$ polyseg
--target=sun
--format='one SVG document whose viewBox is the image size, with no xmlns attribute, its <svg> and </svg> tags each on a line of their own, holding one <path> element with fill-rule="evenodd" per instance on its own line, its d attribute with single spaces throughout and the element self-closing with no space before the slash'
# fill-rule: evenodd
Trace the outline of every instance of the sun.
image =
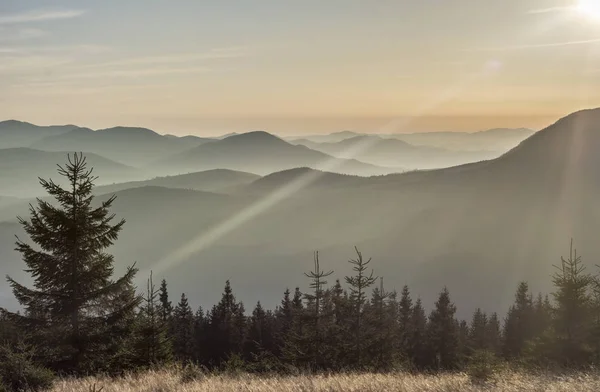
<svg viewBox="0 0 600 392">
<path fill-rule="evenodd" d="M 576 6 L 576 10 L 583 15 L 589 18 L 594 19 L 600 21 L 600 0 L 579 0 Z"/>
</svg>

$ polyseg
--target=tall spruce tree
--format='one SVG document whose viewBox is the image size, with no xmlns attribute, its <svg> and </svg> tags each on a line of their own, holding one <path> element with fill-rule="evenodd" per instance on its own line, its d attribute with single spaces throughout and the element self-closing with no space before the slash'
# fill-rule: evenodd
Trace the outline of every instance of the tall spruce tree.
<svg viewBox="0 0 600 392">
<path fill-rule="evenodd" d="M 556 357 L 563 364 L 569 366 L 578 366 L 588 363 L 592 354 L 589 342 L 591 330 L 590 325 L 591 301 L 590 294 L 593 282 L 592 276 L 585 271 L 581 258 L 573 247 L 572 241 L 568 260 L 561 256 L 561 264 L 556 267 L 557 271 L 552 278 L 556 290 L 553 294 L 556 304 L 554 315 L 554 328 L 556 335 L 556 340 L 554 344 L 557 350 Z"/>
<path fill-rule="evenodd" d="M 187 362 L 193 360 L 194 356 L 194 347 L 193 343 L 194 329 L 194 316 L 185 294 L 182 294 L 179 302 L 176 306 L 173 313 L 173 325 L 172 329 L 173 339 L 173 351 L 176 359 L 182 362 Z"/>
<path fill-rule="evenodd" d="M 398 307 L 398 347 L 400 356 L 404 359 L 408 359 L 409 349 L 409 341 L 411 337 L 411 321 L 413 310 L 413 305 L 410 293 L 409 288 L 406 284 L 402 289 L 401 298 Z"/>
<path fill-rule="evenodd" d="M 473 350 L 481 350 L 488 349 L 488 318 L 485 312 L 484 312 L 479 308 L 477 308 L 472 318 L 471 324 L 469 330 L 469 348 Z"/>
<path fill-rule="evenodd" d="M 242 303 L 237 302 L 230 284 L 229 279 L 225 285 L 224 291 L 221 299 L 219 303 L 213 307 L 209 315 L 207 335 L 207 346 L 209 361 L 216 366 L 220 365 L 226 361 L 233 355 L 239 355 L 242 351 L 246 326 L 246 318 L 244 314 L 244 307 Z"/>
<path fill-rule="evenodd" d="M 323 341 L 322 318 L 322 303 L 324 291 L 324 287 L 328 282 L 324 279 L 333 274 L 333 271 L 326 272 L 321 270 L 318 252 L 314 252 L 314 270 L 304 274 L 311 280 L 309 287 L 313 290 L 312 293 L 305 293 L 303 297 L 308 301 L 307 308 L 305 315 L 310 327 L 303 330 L 308 333 L 307 340 L 309 343 L 308 351 L 311 358 L 311 364 L 314 369 L 323 368 L 323 358 L 322 356 L 324 339 Z"/>
<path fill-rule="evenodd" d="M 397 327 L 397 304 L 389 306 L 392 298 L 392 293 L 386 292 L 383 283 L 383 278 L 380 276 L 380 285 L 373 290 L 369 311 L 366 315 L 365 320 L 370 324 L 371 328 L 368 332 L 369 335 L 367 339 L 368 345 L 368 350 L 371 365 L 378 370 L 388 370 L 392 368 L 396 361 L 395 355 L 396 353 L 394 344 Z"/>
<path fill-rule="evenodd" d="M 515 303 L 510 307 L 505 320 L 503 335 L 503 354 L 506 359 L 516 358 L 522 356 L 526 343 L 534 338 L 534 331 L 533 324 L 534 316 L 532 296 L 529 291 L 529 285 L 525 282 L 521 282 L 518 287 L 515 297 Z"/>
<path fill-rule="evenodd" d="M 492 315 L 490 316 L 486 326 L 486 346 L 488 350 L 498 356 L 501 355 L 501 328 L 499 319 L 497 313 L 492 313 Z"/>
<path fill-rule="evenodd" d="M 412 308 L 412 313 L 410 319 L 410 325 L 408 329 L 408 342 L 407 353 L 410 364 L 417 369 L 422 370 L 432 365 L 430 352 L 428 344 L 427 327 L 427 319 L 421 299 L 419 297 Z"/>
<path fill-rule="evenodd" d="M 94 206 L 92 191 L 96 178 L 86 164 L 86 158 L 81 154 L 74 154 L 65 166 L 59 166 L 58 173 L 68 181 L 68 186 L 63 187 L 51 180 L 40 179 L 40 184 L 57 204 L 37 198 L 37 206 L 30 205 L 30 220 L 18 218 L 24 229 L 37 248 L 19 238 L 16 245 L 33 279 L 33 288 L 29 288 L 7 277 L 15 296 L 24 309 L 24 315 L 10 314 L 11 318 L 19 323 L 22 329 L 31 333 L 37 343 L 43 343 L 47 349 L 43 359 L 46 365 L 55 370 L 67 373 L 84 373 L 103 368 L 109 363 L 125 337 L 119 325 L 134 312 L 140 300 L 136 295 L 121 295 L 130 289 L 137 269 L 131 266 L 123 276 L 116 280 L 112 279 L 114 258 L 104 250 L 113 244 L 124 225 L 124 219 L 113 224 L 114 215 L 109 212 L 114 196 Z"/>
<path fill-rule="evenodd" d="M 449 370 L 456 369 L 459 363 L 458 360 L 459 337 L 458 324 L 455 318 L 456 308 L 451 301 L 448 289 L 444 288 L 440 294 L 434 308 L 429 317 L 428 330 L 428 335 L 430 347 L 435 361 L 435 365 L 438 369 Z"/>
<path fill-rule="evenodd" d="M 142 304 L 138 318 L 137 345 L 136 343 L 138 364 L 147 367 L 159 364 L 164 364 L 172 359 L 172 349 L 171 342 L 169 338 L 169 326 L 162 316 L 159 301 L 159 291 L 155 288 L 151 271 L 147 284 L 147 291 Z"/>
<path fill-rule="evenodd" d="M 173 308 L 171 301 L 170 302 L 169 297 L 166 279 L 162 279 L 159 291 L 159 299 L 160 303 L 159 312 L 163 322 L 167 323 L 171 323 Z"/>
<path fill-rule="evenodd" d="M 366 300 L 366 290 L 375 283 L 377 278 L 373 276 L 373 271 L 367 272 L 369 263 L 371 262 L 371 257 L 367 260 L 364 259 L 361 252 L 355 247 L 357 258 L 347 261 L 353 265 L 354 276 L 346 276 L 345 279 L 350 288 L 350 300 L 353 307 L 353 312 L 354 324 L 352 328 L 353 342 L 356 364 L 359 368 L 362 366 L 362 354 L 363 348 L 366 344 L 363 340 L 363 332 L 364 326 L 362 318 L 363 316 L 363 310 Z"/>
<path fill-rule="evenodd" d="M 206 338 L 207 318 L 204 312 L 202 307 L 200 306 L 197 310 L 194 316 L 193 331 L 193 360 L 197 363 L 203 364 L 207 364 L 206 351 Z"/>
</svg>

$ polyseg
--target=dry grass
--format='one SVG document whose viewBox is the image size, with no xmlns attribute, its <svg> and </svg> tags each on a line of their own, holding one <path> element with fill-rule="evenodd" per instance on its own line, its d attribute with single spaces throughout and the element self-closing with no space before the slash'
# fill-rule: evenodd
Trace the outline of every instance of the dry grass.
<svg viewBox="0 0 600 392">
<path fill-rule="evenodd" d="M 201 380 L 182 384 L 180 375 L 173 371 L 158 371 L 136 376 L 130 376 L 115 380 L 94 378 L 75 380 L 64 380 L 57 382 L 52 392 L 90 392 L 95 384 L 97 392 L 101 387 L 103 392 L 226 392 L 234 391 L 261 392 L 279 391 L 286 392 L 373 392 L 377 391 L 420 392 L 518 391 L 547 392 L 600 392 L 600 375 L 584 374 L 576 374 L 569 376 L 528 375 L 519 373 L 507 373 L 499 375 L 494 383 L 482 385 L 473 385 L 465 374 L 432 376 L 426 375 L 392 374 L 345 374 L 341 375 L 260 377 L 251 375 L 232 376 L 220 375 L 210 375 Z"/>
</svg>

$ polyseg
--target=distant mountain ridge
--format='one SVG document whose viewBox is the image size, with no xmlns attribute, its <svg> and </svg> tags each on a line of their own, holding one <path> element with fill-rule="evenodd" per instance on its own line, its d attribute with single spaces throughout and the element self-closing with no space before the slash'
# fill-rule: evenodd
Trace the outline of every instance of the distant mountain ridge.
<svg viewBox="0 0 600 392">
<path fill-rule="evenodd" d="M 335 143 L 360 136 L 378 136 L 385 139 L 395 139 L 404 141 L 415 146 L 422 146 L 463 151 L 473 151 L 501 153 L 506 151 L 515 146 L 520 142 L 536 132 L 526 128 L 494 128 L 475 132 L 429 132 L 407 133 L 364 133 L 348 131 L 336 132 L 331 134 L 288 137 L 287 140 L 297 143 L 309 145 L 305 141 L 321 143 Z"/>
<path fill-rule="evenodd" d="M 573 238 L 585 261 L 591 266 L 600 258 L 600 244 L 597 239 L 600 222 L 600 109 L 573 113 L 521 142 L 517 147 L 495 159 L 448 168 L 369 177 L 347 176 L 301 167 L 270 174 L 251 182 L 237 192 L 225 195 L 152 186 L 118 191 L 113 211 L 128 222 L 113 249 L 119 268 L 138 260 L 143 273 L 152 270 L 192 297 L 201 298 L 204 306 L 218 301 L 214 283 L 231 279 L 237 293 L 251 302 L 260 301 L 269 307 L 275 306 L 286 286 L 307 287 L 303 273 L 312 265 L 313 251 L 319 250 L 322 264 L 342 276 L 347 273 L 354 246 L 373 259 L 375 274 L 399 285 L 388 290 L 400 289 L 403 284 L 409 284 L 413 294 L 430 307 L 441 287 L 447 286 L 456 302 L 467 312 L 479 306 L 504 312 L 513 300 L 514 289 L 520 280 L 528 280 L 533 292 L 548 292 L 548 277 Z M 21 265 L 18 255 L 10 250 L 20 229 L 12 224 L 0 225 L 0 275 L 17 270 Z M 251 156 L 231 147 L 252 145 L 252 141 L 239 143 L 234 139 L 213 142 L 200 146 L 202 155 L 211 143 L 243 157 Z M 5 211 L 6 216 L 14 216 L 15 211 L 26 211 L 24 204 Z M 256 145 L 280 146 L 280 141 L 270 139 Z M 265 152 L 259 149 L 251 149 L 253 159 Z M 140 284 L 148 276 L 140 272 Z"/>
<path fill-rule="evenodd" d="M 403 167 L 407 169 L 428 169 L 448 167 L 466 163 L 496 158 L 501 153 L 489 152 L 462 152 L 433 147 L 412 145 L 402 140 L 373 135 L 356 136 L 333 143 L 319 143 L 304 139 L 292 143 L 300 143 L 315 150 L 330 154 L 337 157 L 349 159 L 354 158 L 364 162 L 382 166 Z"/>
<path fill-rule="evenodd" d="M 25 148 L 10 148 L 8 149 L 0 149 L 0 188 L 4 196 L 14 196 L 18 197 L 39 195 L 44 192 L 37 179 L 37 177 L 59 179 L 56 171 L 57 165 L 66 162 L 68 152 L 51 152 Z M 137 169 L 115 162 L 98 155 L 85 152 L 89 167 L 94 167 L 96 172 L 102 173 L 101 182 L 118 182 L 130 180 L 140 175 Z"/>
<path fill-rule="evenodd" d="M 199 171 L 220 168 L 247 171 L 262 175 L 282 170 L 300 167 L 311 167 L 317 169 L 332 167 L 331 171 L 367 175 L 381 174 L 400 171 L 400 169 L 386 168 L 360 162 L 356 160 L 335 158 L 321 152 L 315 151 L 304 146 L 293 145 L 276 136 L 263 131 L 256 131 L 231 136 L 224 139 L 209 142 L 157 162 L 153 166 L 154 170 L 160 171 L 181 172 Z"/>
<path fill-rule="evenodd" d="M 80 127 L 73 125 L 43 126 L 38 126 L 30 123 L 14 120 L 0 121 L 0 148 L 9 148 L 28 147 L 33 143 L 46 137 L 59 135 L 77 129 L 81 129 Z"/>
<path fill-rule="evenodd" d="M 94 131 L 87 129 L 76 129 L 67 133 L 51 136 L 38 141 L 31 147 L 49 151 L 89 151 L 128 165 L 140 167 L 154 160 L 183 151 L 204 142 L 201 138 L 193 140 L 167 137 L 145 128 L 116 127 Z"/>
<path fill-rule="evenodd" d="M 207 171 L 178 175 L 158 177 L 149 180 L 135 181 L 95 187 L 93 191 L 97 194 L 103 194 L 117 192 L 127 189 L 155 186 L 176 189 L 183 189 L 212 192 L 228 192 L 249 184 L 261 177 L 254 174 L 224 169 L 215 169 Z"/>
</svg>

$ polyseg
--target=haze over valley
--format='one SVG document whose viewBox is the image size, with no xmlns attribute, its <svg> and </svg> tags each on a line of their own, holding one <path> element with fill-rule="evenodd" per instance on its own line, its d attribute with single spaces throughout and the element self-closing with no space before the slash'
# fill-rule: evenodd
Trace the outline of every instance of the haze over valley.
<svg viewBox="0 0 600 392">
<path fill-rule="evenodd" d="M 358 135 L 347 131 L 289 140 L 261 131 L 210 138 L 164 136 L 147 129 L 117 127 L 113 129 L 94 131 L 74 126 L 40 127 L 17 121 L 0 122 L 0 144 L 11 140 L 10 148 L 0 149 L 0 223 L 0 273 L 27 280 L 18 254 L 12 251 L 15 236 L 24 236 L 15 216 L 27 216 L 32 197 L 45 197 L 36 177 L 57 179 L 56 165 L 64 162 L 68 152 L 83 151 L 99 180 L 94 192 L 100 202 L 115 194 L 113 212 L 127 221 L 120 239 L 112 249 L 118 270 L 135 261 L 145 277 L 150 270 L 165 277 L 193 297 L 211 303 L 217 300 L 214 284 L 231 278 L 242 297 L 271 306 L 282 290 L 280 280 L 300 286 L 313 250 L 319 250 L 324 266 L 342 272 L 355 245 L 377 260 L 377 271 L 392 283 L 409 285 L 427 304 L 433 301 L 437 288 L 446 285 L 466 310 L 479 306 L 500 311 L 511 303 L 515 284 L 527 279 L 535 290 L 546 290 L 553 263 L 573 236 L 580 250 L 592 260 L 600 254 L 594 234 L 600 225 L 597 202 L 599 189 L 597 152 L 600 148 L 600 108 L 573 113 L 537 133 L 526 130 L 496 130 L 478 133 L 421 135 L 420 145 L 402 139 L 411 135 Z M 471 146 L 463 151 L 437 146 L 437 142 L 456 138 Z M 8 289 L 0 289 L 0 302 L 15 306 Z M 473 289 L 485 293 L 473 298 Z"/>
</svg>

